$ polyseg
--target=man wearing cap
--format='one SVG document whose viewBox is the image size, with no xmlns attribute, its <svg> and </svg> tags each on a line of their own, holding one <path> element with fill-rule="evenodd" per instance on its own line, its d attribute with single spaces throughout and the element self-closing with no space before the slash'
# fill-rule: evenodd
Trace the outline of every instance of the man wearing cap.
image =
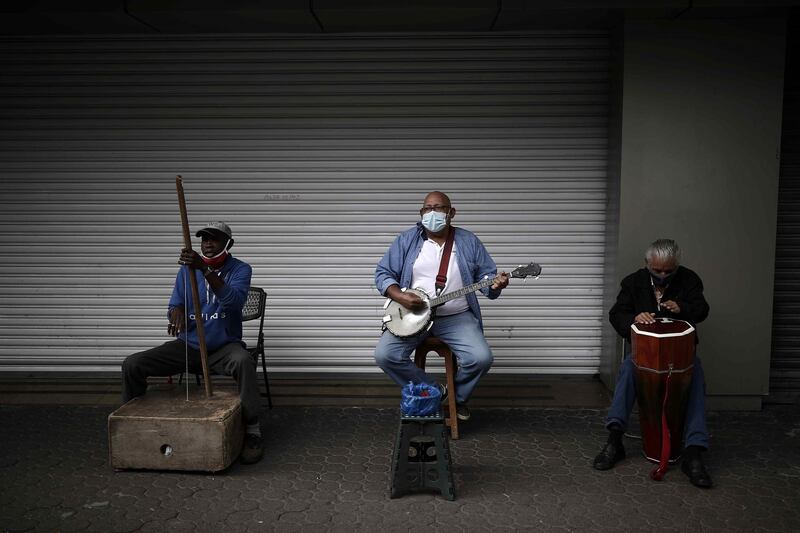
<svg viewBox="0 0 800 533">
<path fill-rule="evenodd" d="M 245 439 L 240 461 L 246 464 L 258 462 L 263 454 L 259 420 L 260 402 L 255 363 L 242 342 L 242 311 L 250 285 L 252 269 L 248 264 L 230 255 L 229 250 L 233 245 L 232 230 L 223 222 L 211 222 L 198 231 L 196 236 L 201 238 L 201 255 L 192 250 L 183 249 L 178 262 L 182 266 L 178 272 L 168 307 L 167 333 L 178 338 L 154 348 L 128 356 L 122 364 L 124 402 L 146 393 L 148 376 L 167 376 L 185 371 L 188 351 L 188 371 L 196 373 L 202 372 L 199 347 L 194 314 L 186 315 L 186 307 L 193 309 L 188 275 L 194 275 L 198 284 L 209 367 L 215 373 L 232 376 L 238 384 L 245 424 Z"/>
</svg>

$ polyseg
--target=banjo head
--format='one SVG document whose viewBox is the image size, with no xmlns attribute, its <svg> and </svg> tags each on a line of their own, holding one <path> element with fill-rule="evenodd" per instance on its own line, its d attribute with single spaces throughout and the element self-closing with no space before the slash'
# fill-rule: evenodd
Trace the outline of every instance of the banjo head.
<svg viewBox="0 0 800 533">
<path fill-rule="evenodd" d="M 413 311 L 409 310 L 393 300 L 388 300 L 386 307 L 386 313 L 383 319 L 384 326 L 394 335 L 401 338 L 414 336 L 425 329 L 431 321 L 431 311 L 429 305 L 429 298 L 426 293 L 418 289 L 406 289 L 405 292 L 411 292 L 419 296 L 425 302 L 426 307 L 419 311 Z"/>
</svg>

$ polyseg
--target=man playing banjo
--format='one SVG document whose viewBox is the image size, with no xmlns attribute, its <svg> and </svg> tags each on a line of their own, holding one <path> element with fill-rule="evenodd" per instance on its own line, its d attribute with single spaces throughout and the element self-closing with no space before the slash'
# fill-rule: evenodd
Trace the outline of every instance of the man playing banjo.
<svg viewBox="0 0 800 533">
<path fill-rule="evenodd" d="M 490 299 L 496 299 L 508 284 L 508 274 L 504 272 L 497 275 L 495 263 L 479 239 L 472 232 L 450 225 L 456 213 L 446 193 L 435 191 L 427 195 L 420 210 L 421 221 L 397 237 L 377 265 L 375 273 L 376 288 L 384 295 L 412 313 L 424 311 L 427 307 L 426 300 L 405 288 L 419 288 L 429 297 L 452 292 L 485 279 L 493 279 L 493 284 L 480 290 Z M 375 349 L 375 361 L 389 377 L 402 386 L 409 382 L 435 384 L 442 392 L 443 400 L 448 391 L 412 362 L 410 355 L 418 345 L 432 334 L 450 346 L 458 362 L 458 369 L 455 379 L 457 405 L 458 420 L 468 420 L 470 416 L 467 402 L 481 377 L 489 371 L 493 359 L 491 350 L 484 336 L 479 304 L 475 294 L 471 292 L 446 302 L 435 309 L 435 318 L 431 327 L 405 336 L 397 336 L 388 329 L 384 331 Z M 452 239 L 449 261 L 444 268 L 442 259 L 448 238 Z M 446 281 L 438 276 L 446 268 Z M 440 284 L 437 292 L 437 276 Z"/>
</svg>

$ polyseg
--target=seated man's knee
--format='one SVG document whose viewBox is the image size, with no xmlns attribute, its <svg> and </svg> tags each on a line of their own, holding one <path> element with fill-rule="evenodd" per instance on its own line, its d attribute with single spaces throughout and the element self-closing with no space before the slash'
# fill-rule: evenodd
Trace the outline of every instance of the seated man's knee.
<svg viewBox="0 0 800 533">
<path fill-rule="evenodd" d="M 493 355 L 491 350 L 482 356 L 479 360 L 479 364 L 482 369 L 487 370 L 492 366 L 493 362 Z"/>
<path fill-rule="evenodd" d="M 139 369 L 140 365 L 141 358 L 139 353 L 138 353 L 127 356 L 122 363 L 122 372 L 125 374 L 130 374 L 135 372 Z"/>
<path fill-rule="evenodd" d="M 693 370 L 694 374 L 698 374 L 698 373 L 702 375 L 704 374 L 702 363 L 700 358 L 696 356 L 694 360 L 693 365 L 694 369 Z"/>
<path fill-rule="evenodd" d="M 374 352 L 374 358 L 377 365 L 381 368 L 386 368 L 389 364 L 391 359 L 390 354 L 388 350 L 382 348 L 380 344 L 376 348 Z"/>
<path fill-rule="evenodd" d="M 401 359 L 399 355 L 403 350 L 398 345 L 393 336 L 387 338 L 387 335 L 392 335 L 387 332 L 385 332 L 375 347 L 374 352 L 374 358 L 377 365 L 384 370 L 400 363 Z"/>
<path fill-rule="evenodd" d="M 482 371 L 487 371 L 491 366 L 493 362 L 493 355 L 490 349 L 483 351 L 476 353 L 470 354 L 468 358 L 462 357 L 462 361 L 459 363 L 466 369 L 470 369 Z"/>
<path fill-rule="evenodd" d="M 230 362 L 237 367 L 241 367 L 245 365 L 255 365 L 255 362 L 248 351 L 243 348 L 242 349 L 234 350 L 230 355 Z"/>
<path fill-rule="evenodd" d="M 633 362 L 631 357 L 626 357 L 620 365 L 618 373 L 618 379 L 626 376 L 635 374 L 635 366 Z"/>
<path fill-rule="evenodd" d="M 229 350 L 224 359 L 224 373 L 235 376 L 240 375 L 243 373 L 247 373 L 250 368 L 255 369 L 255 362 L 247 350 L 240 346 L 236 346 L 228 349 Z"/>
</svg>

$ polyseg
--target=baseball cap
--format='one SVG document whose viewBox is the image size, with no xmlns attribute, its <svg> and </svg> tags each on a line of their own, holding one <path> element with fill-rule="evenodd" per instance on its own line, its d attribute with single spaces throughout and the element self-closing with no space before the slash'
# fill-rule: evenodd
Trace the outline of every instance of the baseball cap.
<svg viewBox="0 0 800 533">
<path fill-rule="evenodd" d="M 210 234 L 215 231 L 220 232 L 226 235 L 230 240 L 232 237 L 232 232 L 229 226 L 225 223 L 221 221 L 214 221 L 210 222 L 196 232 L 196 236 L 200 237 L 202 233 L 208 233 Z"/>
</svg>

